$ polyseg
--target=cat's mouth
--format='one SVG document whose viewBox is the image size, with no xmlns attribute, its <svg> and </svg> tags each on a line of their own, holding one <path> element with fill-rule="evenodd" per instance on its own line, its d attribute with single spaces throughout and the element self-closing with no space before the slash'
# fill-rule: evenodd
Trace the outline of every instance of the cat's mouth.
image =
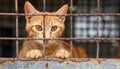
<svg viewBox="0 0 120 69">
<path fill-rule="evenodd" d="M 55 40 L 51 40 L 48 39 L 44 40 L 45 45 L 46 44 L 50 44 L 56 42 Z"/>
</svg>

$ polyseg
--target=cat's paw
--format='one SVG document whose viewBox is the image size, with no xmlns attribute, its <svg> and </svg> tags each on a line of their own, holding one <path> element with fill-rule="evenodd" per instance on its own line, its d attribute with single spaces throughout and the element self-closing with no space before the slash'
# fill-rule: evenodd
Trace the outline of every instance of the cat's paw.
<svg viewBox="0 0 120 69">
<path fill-rule="evenodd" d="M 66 50 L 65 49 L 61 49 L 57 51 L 55 55 L 57 59 L 58 58 L 69 58 L 70 57 L 70 53 Z"/>
<path fill-rule="evenodd" d="M 29 51 L 28 51 L 26 55 L 27 58 L 38 58 L 42 57 L 42 52 L 40 50 L 34 49 Z"/>
</svg>

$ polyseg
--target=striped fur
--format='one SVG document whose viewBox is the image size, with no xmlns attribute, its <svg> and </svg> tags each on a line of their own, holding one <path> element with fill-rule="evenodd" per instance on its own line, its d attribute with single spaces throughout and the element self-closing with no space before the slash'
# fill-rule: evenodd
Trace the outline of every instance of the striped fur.
<svg viewBox="0 0 120 69">
<path fill-rule="evenodd" d="M 22 47 L 19 50 L 19 57 L 26 58 L 24 57 L 33 58 L 38 58 L 43 56 L 43 47 L 45 47 L 45 49 L 44 56 L 46 57 L 55 58 L 53 57 L 62 58 L 67 58 L 71 56 L 70 47 L 70 46 L 67 42 L 60 40 L 45 40 L 45 45 L 43 40 L 25 40 L 23 43 Z M 61 37 L 63 32 L 64 32 L 65 27 L 64 26 L 65 16 L 44 16 L 46 17 L 42 16 L 26 16 L 26 30 L 28 34 L 28 37 L 31 38 L 59 38 Z M 50 14 L 63 15 L 67 13 L 68 9 L 68 5 L 65 5 L 60 8 L 60 9 L 55 12 L 49 13 L 51 12 L 40 12 L 35 9 L 29 2 L 26 2 L 25 5 L 25 14 Z M 86 49 L 80 48 L 82 47 L 77 47 L 73 46 L 72 57 L 80 57 L 82 58 L 87 57 L 85 50 Z"/>
</svg>

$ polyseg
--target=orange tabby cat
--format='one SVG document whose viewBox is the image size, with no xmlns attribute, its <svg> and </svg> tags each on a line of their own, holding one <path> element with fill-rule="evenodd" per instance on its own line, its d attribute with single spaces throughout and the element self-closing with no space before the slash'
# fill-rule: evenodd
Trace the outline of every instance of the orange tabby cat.
<svg viewBox="0 0 120 69">
<path fill-rule="evenodd" d="M 31 58 L 39 58 L 43 56 L 42 50 L 43 52 L 43 47 L 45 47 L 45 51 L 44 55 L 45 57 L 56 58 L 54 57 L 61 58 L 66 58 L 70 57 L 70 45 L 64 41 L 60 40 L 44 40 L 46 41 L 40 40 L 25 40 L 23 43 L 22 47 L 19 50 L 19 57 L 26 58 L 24 57 Z M 45 38 L 43 37 L 48 38 L 60 38 L 63 32 L 64 32 L 64 28 L 65 28 L 64 26 L 65 16 L 44 16 L 46 17 L 42 16 L 26 16 L 26 22 L 27 20 L 26 26 L 26 30 L 28 34 L 28 37 L 31 38 Z M 25 14 L 51 14 L 62 15 L 66 14 L 68 10 L 68 6 L 67 4 L 61 7 L 58 11 L 50 13 L 51 12 L 40 12 L 35 9 L 29 2 L 26 2 L 25 5 L 24 10 L 25 8 Z M 84 49 L 80 47 L 74 47 L 73 45 L 72 56 L 73 57 L 79 57 L 83 58 L 88 56 L 87 55 Z M 44 27 L 44 22 L 45 24 L 45 30 Z M 45 45 L 44 43 L 45 41 Z"/>
</svg>

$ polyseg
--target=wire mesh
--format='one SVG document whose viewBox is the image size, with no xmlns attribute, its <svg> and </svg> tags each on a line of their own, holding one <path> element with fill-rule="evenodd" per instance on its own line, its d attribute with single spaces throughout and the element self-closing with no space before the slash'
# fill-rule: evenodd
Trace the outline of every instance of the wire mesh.
<svg viewBox="0 0 120 69">
<path fill-rule="evenodd" d="M 120 15 L 119 11 L 118 13 L 110 13 L 112 12 L 108 13 L 99 13 L 101 12 L 101 8 L 100 7 L 101 3 L 100 1 L 102 0 L 96 0 L 96 1 L 95 5 L 97 6 L 96 11 L 96 13 L 76 13 L 78 14 L 74 13 L 73 12 L 73 1 L 75 0 L 70 0 L 70 15 L 69 13 L 64 15 L 60 15 L 46 14 L 32 15 L 29 16 L 45 16 L 43 17 L 48 16 L 65 16 L 69 17 L 70 16 L 70 37 L 68 38 L 45 38 L 45 35 L 44 38 L 40 39 L 42 38 L 27 38 L 19 37 L 19 29 L 18 24 L 19 26 L 18 21 L 18 17 L 21 16 L 27 16 L 26 14 L 22 13 L 18 13 L 18 0 L 15 0 L 15 13 L 0 13 L 0 16 L 16 16 L 16 37 L 0 37 L 0 40 L 15 40 L 16 42 L 16 57 L 18 56 L 18 52 L 19 42 L 17 41 L 22 40 L 48 40 L 46 39 L 55 40 L 68 40 L 70 41 L 71 49 L 72 51 L 73 41 L 74 40 L 96 40 L 96 47 L 97 45 L 96 53 L 97 51 L 96 56 L 96 58 L 99 58 L 99 46 L 100 40 L 110 40 L 108 41 L 113 40 L 120 40 L 120 38 L 104 38 L 100 37 L 100 17 L 103 16 L 120 16 Z M 78 17 L 79 16 L 87 16 L 85 17 L 91 16 L 95 16 L 97 21 L 97 30 L 96 37 L 92 38 L 77 38 L 73 37 L 74 33 L 73 35 L 74 29 L 73 31 L 74 26 L 73 28 L 74 24 L 73 21 L 74 17 Z M 47 11 L 46 10 L 46 0 L 43 0 L 43 12 Z M 45 48 L 44 46 L 43 52 L 44 54 Z M 45 19 L 44 21 L 44 27 L 45 25 Z"/>
</svg>

